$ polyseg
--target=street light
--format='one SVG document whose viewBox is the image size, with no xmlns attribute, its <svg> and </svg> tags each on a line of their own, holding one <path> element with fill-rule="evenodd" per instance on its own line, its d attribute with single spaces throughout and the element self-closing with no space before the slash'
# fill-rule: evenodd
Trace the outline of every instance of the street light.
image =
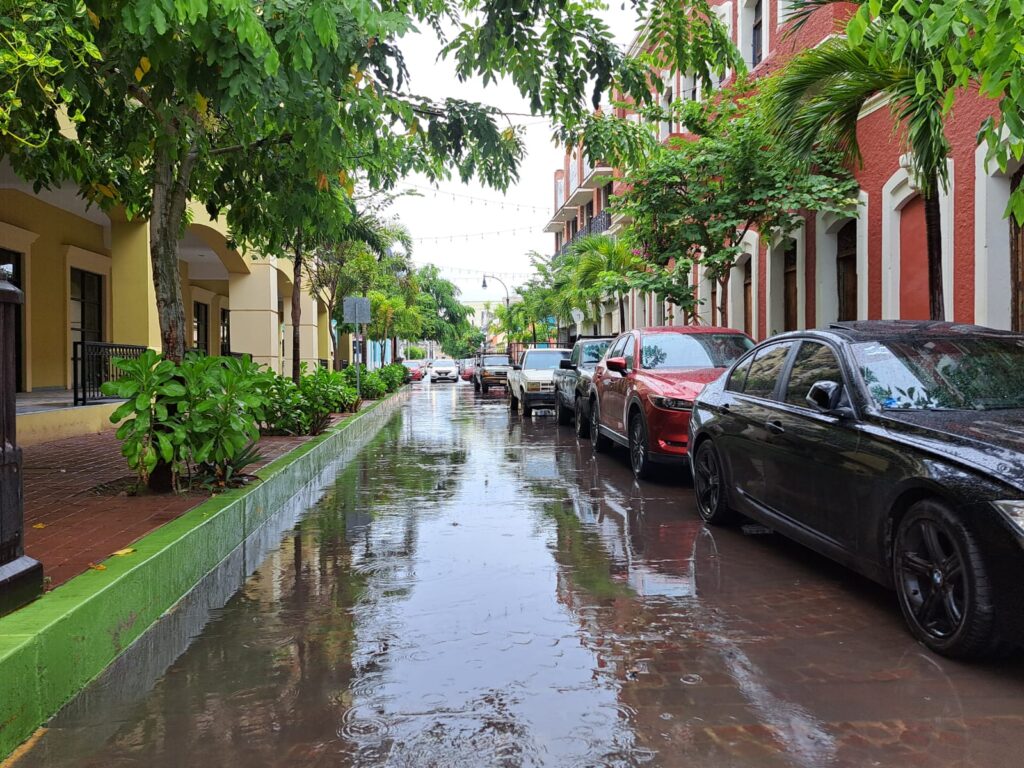
<svg viewBox="0 0 1024 768">
<path fill-rule="evenodd" d="M 508 309 L 510 304 L 510 298 L 508 288 L 506 284 L 499 278 L 495 276 L 485 274 L 483 277 L 482 286 L 483 290 L 487 288 L 487 278 L 490 277 L 495 280 L 499 282 L 504 288 L 506 293 L 506 309 Z"/>
</svg>

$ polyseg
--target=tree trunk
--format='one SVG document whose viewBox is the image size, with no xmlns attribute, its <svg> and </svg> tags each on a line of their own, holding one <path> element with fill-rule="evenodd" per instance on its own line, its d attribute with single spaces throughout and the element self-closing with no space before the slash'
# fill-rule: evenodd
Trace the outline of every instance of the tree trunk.
<svg viewBox="0 0 1024 768">
<path fill-rule="evenodd" d="M 398 337 L 394 336 L 392 339 L 392 363 L 398 362 Z"/>
<path fill-rule="evenodd" d="M 924 195 L 925 218 L 928 262 L 928 275 L 930 320 L 945 321 L 942 264 L 941 214 L 938 179 L 933 176 L 929 181 L 928 194 Z"/>
<path fill-rule="evenodd" d="M 341 363 L 340 337 L 341 335 L 337 328 L 332 328 L 331 333 L 333 344 L 333 368 L 336 372 L 342 370 Z"/>
<path fill-rule="evenodd" d="M 293 256 L 293 286 L 291 300 L 292 345 L 292 380 L 297 386 L 301 380 L 301 334 L 300 330 L 301 312 L 301 301 L 303 256 L 301 239 L 297 239 Z"/>
<path fill-rule="evenodd" d="M 726 271 L 726 278 L 718 278 L 720 300 L 719 311 L 719 325 L 723 327 L 728 327 L 729 320 L 728 315 L 728 299 L 727 292 L 729 278 L 728 280 L 729 271 Z"/>
<path fill-rule="evenodd" d="M 162 351 L 165 358 L 179 363 L 184 356 L 186 336 L 185 318 L 177 251 L 188 195 L 189 181 L 195 162 L 190 152 L 186 154 L 175 174 L 175 164 L 166 150 L 157 149 L 154 156 L 153 175 L 153 208 L 150 223 L 150 247 L 154 288 L 161 333 Z"/>
<path fill-rule="evenodd" d="M 624 302 L 622 294 L 620 292 L 617 296 L 620 324 L 620 333 L 624 333 L 626 330 L 626 324 Z"/>
</svg>

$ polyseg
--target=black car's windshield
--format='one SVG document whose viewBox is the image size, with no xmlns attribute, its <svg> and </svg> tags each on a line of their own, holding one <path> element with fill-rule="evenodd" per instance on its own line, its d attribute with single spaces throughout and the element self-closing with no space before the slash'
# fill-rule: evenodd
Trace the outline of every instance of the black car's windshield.
<svg viewBox="0 0 1024 768">
<path fill-rule="evenodd" d="M 881 408 L 919 410 L 956 409 L 986 410 L 1024 407 L 1024 340 L 1015 338 L 944 338 L 921 341 L 892 341 L 859 343 L 851 346 L 861 375 L 870 395 Z"/>
<path fill-rule="evenodd" d="M 689 335 L 678 333 L 655 333 L 643 335 L 641 343 L 641 366 L 646 369 L 691 368 L 711 368 L 728 367 L 753 346 L 753 342 L 742 334 L 725 334 L 703 333 Z"/>
<path fill-rule="evenodd" d="M 558 368 L 561 360 L 568 358 L 568 352 L 551 350 L 552 351 L 530 351 L 525 356 L 523 364 L 523 369 L 538 370 L 550 370 Z"/>
<path fill-rule="evenodd" d="M 581 357 L 580 364 L 586 367 L 593 367 L 601 360 L 610 343 L 610 340 L 602 340 L 583 344 L 581 346 Z"/>
</svg>

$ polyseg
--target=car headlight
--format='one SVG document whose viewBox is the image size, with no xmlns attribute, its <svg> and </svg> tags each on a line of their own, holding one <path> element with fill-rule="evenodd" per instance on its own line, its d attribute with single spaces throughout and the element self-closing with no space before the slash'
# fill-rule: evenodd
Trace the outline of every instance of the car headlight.
<svg viewBox="0 0 1024 768">
<path fill-rule="evenodd" d="M 541 391 L 541 382 L 527 382 L 526 387 L 527 391 Z"/>
<path fill-rule="evenodd" d="M 996 508 L 1011 525 L 1017 533 L 1024 535 L 1024 500 L 1004 500 L 991 502 Z"/>
<path fill-rule="evenodd" d="M 693 407 L 693 401 L 680 398 L 674 398 L 657 395 L 649 395 L 648 398 L 652 405 L 660 409 L 678 411 L 692 411 Z"/>
</svg>

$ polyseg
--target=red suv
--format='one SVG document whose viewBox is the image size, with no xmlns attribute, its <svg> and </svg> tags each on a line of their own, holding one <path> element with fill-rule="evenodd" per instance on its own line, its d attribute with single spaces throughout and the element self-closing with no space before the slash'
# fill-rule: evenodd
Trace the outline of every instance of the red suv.
<svg viewBox="0 0 1024 768">
<path fill-rule="evenodd" d="M 706 384 L 716 379 L 755 343 L 743 333 L 730 328 L 665 326 L 636 329 L 622 334 L 612 343 L 595 369 L 590 400 L 590 439 L 595 452 L 606 451 L 614 441 L 628 447 L 633 471 L 638 478 L 648 478 L 654 463 L 686 464 L 689 424 L 694 400 Z"/>
</svg>

